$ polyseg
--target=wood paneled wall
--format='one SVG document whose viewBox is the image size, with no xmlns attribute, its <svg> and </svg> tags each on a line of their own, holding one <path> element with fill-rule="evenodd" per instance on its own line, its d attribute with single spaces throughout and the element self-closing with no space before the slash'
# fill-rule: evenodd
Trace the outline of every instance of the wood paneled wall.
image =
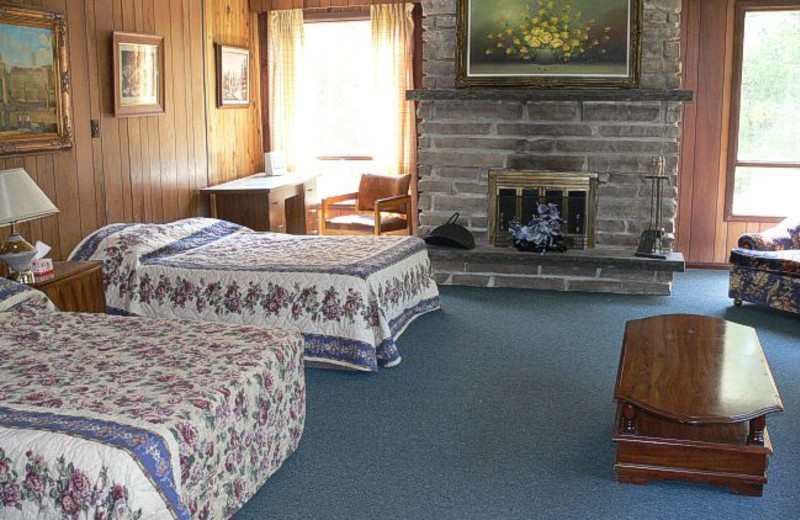
<svg viewBox="0 0 800 520">
<path fill-rule="evenodd" d="M 162 222 L 204 214 L 204 203 L 196 190 L 218 180 L 249 175 L 259 170 L 262 159 L 257 101 L 251 109 L 219 110 L 215 104 L 213 41 L 249 46 L 257 57 L 249 0 L 22 0 L 21 4 L 67 13 L 74 118 L 75 146 L 71 151 L 0 160 L 0 169 L 23 166 L 61 211 L 59 215 L 20 225 L 20 230 L 28 240 L 40 239 L 53 246 L 53 258 L 65 258 L 80 239 L 101 226 L 116 222 Z M 114 31 L 151 33 L 165 36 L 166 115 L 117 119 L 113 113 L 111 37 Z M 100 138 L 92 138 L 90 134 L 90 119 L 100 120 Z M 258 99 L 258 74 L 254 74 L 253 95 Z"/>
<path fill-rule="evenodd" d="M 682 47 L 684 68 L 683 88 L 695 91 L 695 101 L 685 105 L 684 111 L 679 182 L 679 201 L 677 243 L 676 248 L 684 254 L 689 264 L 696 265 L 723 266 L 727 264 L 729 253 L 742 233 L 770 228 L 773 224 L 760 224 L 756 222 L 725 222 L 724 215 L 726 184 L 726 164 L 733 56 L 733 0 L 684 0 L 681 17 L 683 34 Z"/>
<path fill-rule="evenodd" d="M 249 12 L 249 0 L 216 0 L 206 2 L 206 65 L 209 72 L 206 79 L 208 95 L 207 100 L 209 156 L 209 184 L 216 184 L 258 172 L 263 170 L 263 145 L 261 115 L 260 58 L 257 14 Z M 216 103 L 215 43 L 249 48 L 251 52 L 250 67 L 251 106 L 246 108 L 217 108 Z"/>
</svg>

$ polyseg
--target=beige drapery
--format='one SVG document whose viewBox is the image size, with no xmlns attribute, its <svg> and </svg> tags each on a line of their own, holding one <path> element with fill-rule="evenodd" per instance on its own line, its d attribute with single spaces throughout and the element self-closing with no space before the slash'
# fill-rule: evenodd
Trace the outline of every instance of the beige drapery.
<svg viewBox="0 0 800 520">
<path fill-rule="evenodd" d="M 372 5 L 370 8 L 375 71 L 375 105 L 377 140 L 377 148 L 374 153 L 376 167 L 385 173 L 404 174 L 414 172 L 416 160 L 416 131 L 414 103 L 406 100 L 406 91 L 413 89 L 413 50 L 414 24 L 412 15 L 413 3 Z"/>
<path fill-rule="evenodd" d="M 270 11 L 268 17 L 269 105 L 270 134 L 272 151 L 283 151 L 286 155 L 288 170 L 293 171 L 297 169 L 301 144 L 298 125 L 303 119 L 301 114 L 302 104 L 300 97 L 302 81 L 303 25 L 303 9 L 290 10 Z"/>
</svg>

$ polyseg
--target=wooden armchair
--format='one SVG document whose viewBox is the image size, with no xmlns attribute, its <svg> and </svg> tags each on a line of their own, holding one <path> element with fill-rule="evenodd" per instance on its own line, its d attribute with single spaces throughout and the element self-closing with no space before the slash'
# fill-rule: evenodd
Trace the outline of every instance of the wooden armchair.
<svg viewBox="0 0 800 520">
<path fill-rule="evenodd" d="M 321 207 L 320 229 L 322 234 L 337 235 L 367 234 L 371 235 L 394 234 L 412 234 L 411 207 L 411 197 L 408 193 L 412 175 L 389 176 L 362 174 L 358 192 L 340 195 L 323 199 Z M 355 199 L 355 214 L 331 217 L 331 205 Z"/>
</svg>

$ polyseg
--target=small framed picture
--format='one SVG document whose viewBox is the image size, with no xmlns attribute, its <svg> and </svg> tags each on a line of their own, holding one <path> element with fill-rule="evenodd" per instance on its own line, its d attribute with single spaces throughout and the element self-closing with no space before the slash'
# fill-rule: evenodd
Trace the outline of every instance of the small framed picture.
<svg viewBox="0 0 800 520">
<path fill-rule="evenodd" d="M 250 49 L 218 44 L 216 48 L 217 88 L 217 106 L 223 108 L 246 107 L 250 105 Z"/>
<path fill-rule="evenodd" d="M 165 110 L 164 92 L 165 88 L 164 40 L 161 36 L 115 32 L 113 36 L 114 86 L 115 115 L 119 117 L 154 115 L 163 114 Z"/>
</svg>

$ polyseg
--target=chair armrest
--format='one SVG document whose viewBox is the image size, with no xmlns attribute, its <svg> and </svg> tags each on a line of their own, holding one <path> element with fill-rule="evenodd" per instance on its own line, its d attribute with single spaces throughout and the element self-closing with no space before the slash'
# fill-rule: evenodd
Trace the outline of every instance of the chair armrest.
<svg viewBox="0 0 800 520">
<path fill-rule="evenodd" d="M 379 199 L 376 199 L 375 204 L 374 214 L 376 234 L 380 235 L 383 231 L 381 225 L 381 221 L 380 214 L 383 212 L 394 212 L 399 209 L 403 208 L 403 211 L 406 215 L 407 222 L 410 224 L 411 196 L 408 194 Z M 409 235 L 410 233 L 410 226 L 409 228 Z"/>
<path fill-rule="evenodd" d="M 322 218 L 325 218 L 328 208 L 333 204 L 350 200 L 357 199 L 359 193 L 355 192 L 356 193 L 351 193 L 324 198 L 321 202 L 321 206 Z"/>
<path fill-rule="evenodd" d="M 376 199 L 375 204 L 375 209 L 376 213 L 381 212 L 388 212 L 401 207 L 405 207 L 405 212 L 408 213 L 410 209 L 410 205 L 411 199 L 410 195 L 406 194 L 397 196 L 379 199 Z"/>
</svg>

